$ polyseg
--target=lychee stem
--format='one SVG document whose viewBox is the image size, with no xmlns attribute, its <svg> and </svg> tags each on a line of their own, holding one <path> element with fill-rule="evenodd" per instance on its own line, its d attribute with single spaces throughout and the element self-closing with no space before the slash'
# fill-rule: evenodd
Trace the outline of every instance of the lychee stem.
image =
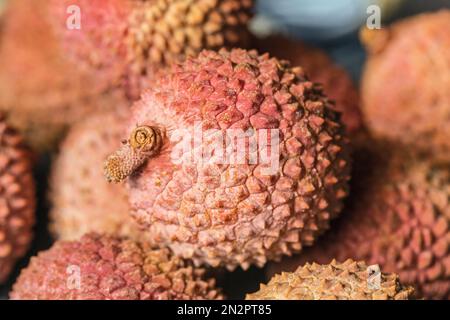
<svg viewBox="0 0 450 320">
<path fill-rule="evenodd" d="M 152 156 L 156 155 L 160 150 L 162 146 L 162 133 L 161 129 L 151 126 L 144 125 L 136 128 L 132 132 L 128 141 L 126 141 L 122 147 L 107 158 L 104 167 L 104 172 L 105 176 L 108 181 L 117 183 L 122 181 L 131 175 L 138 169 Z"/>
<path fill-rule="evenodd" d="M 365 27 L 360 30 L 360 41 L 364 44 L 366 48 L 370 53 L 375 54 L 382 52 L 385 48 L 388 42 L 391 35 L 390 30 L 386 28 L 372 30 Z"/>
</svg>

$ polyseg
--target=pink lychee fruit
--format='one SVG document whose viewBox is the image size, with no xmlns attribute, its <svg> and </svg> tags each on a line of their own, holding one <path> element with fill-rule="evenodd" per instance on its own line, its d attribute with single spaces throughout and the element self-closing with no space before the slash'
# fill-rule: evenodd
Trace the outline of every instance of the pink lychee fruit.
<svg viewBox="0 0 450 320">
<path fill-rule="evenodd" d="M 31 259 L 29 266 L 23 269 L 10 294 L 10 299 L 21 300 L 165 300 L 218 299 L 222 298 L 220 291 L 216 289 L 214 279 L 204 279 L 205 270 L 195 268 L 188 263 L 172 255 L 168 249 L 153 250 L 144 244 L 127 239 L 95 234 L 89 234 L 76 241 L 58 241 L 48 250 L 40 253 Z"/>
<path fill-rule="evenodd" d="M 27 144 L 36 151 L 45 151 L 54 150 L 68 126 L 90 114 L 99 110 L 99 105 L 111 110 L 124 99 L 124 93 L 119 90 L 108 90 L 96 77 L 92 71 L 70 60 L 62 49 L 49 20 L 53 17 L 49 7 L 49 1 L 14 0 L 7 3 L 1 26 L 0 59 L 0 109 L 8 113 L 8 122 L 20 131 L 26 140 Z"/>
<path fill-rule="evenodd" d="M 128 196 L 124 184 L 110 184 L 103 179 L 102 165 L 106 156 L 120 146 L 120 140 L 125 130 L 125 120 L 130 109 L 126 106 L 114 112 L 104 112 L 93 115 L 73 126 L 61 145 L 59 153 L 56 157 L 52 166 L 50 182 L 51 190 L 49 196 L 52 207 L 50 213 L 51 223 L 50 228 L 53 235 L 62 240 L 76 240 L 86 233 L 93 232 L 125 236 L 131 239 L 140 239 L 141 234 L 134 221 L 129 214 Z"/>
<path fill-rule="evenodd" d="M 237 47 L 245 46 L 248 40 L 247 24 L 250 19 L 253 0 L 151 0 L 141 1 L 119 0 L 50 0 L 54 16 L 53 23 L 68 54 L 79 64 L 85 65 L 96 73 L 98 81 L 110 87 L 121 86 L 131 98 L 139 98 L 142 84 L 148 85 L 148 80 L 153 78 L 155 72 L 171 63 L 180 61 L 188 56 L 197 54 L 203 49 L 218 49 L 224 46 Z M 68 24 L 69 28 L 64 27 Z"/>
<path fill-rule="evenodd" d="M 348 143 L 339 113 L 333 110 L 320 88 L 308 80 L 301 68 L 291 68 L 287 62 L 251 51 L 236 49 L 229 51 L 223 49 L 218 52 L 206 51 L 178 66 L 157 81 L 133 107 L 127 138 L 121 148 L 106 160 L 105 173 L 108 180 L 118 182 L 128 178 L 129 196 L 132 214 L 139 224 L 146 229 L 153 244 L 170 247 L 176 255 L 192 259 L 197 265 L 226 266 L 229 270 L 241 265 L 244 269 L 253 264 L 263 266 L 267 260 L 272 260 L 301 251 L 302 247 L 312 245 L 317 237 L 328 229 L 329 222 L 341 212 L 343 199 L 347 196 L 350 165 Z"/>
</svg>

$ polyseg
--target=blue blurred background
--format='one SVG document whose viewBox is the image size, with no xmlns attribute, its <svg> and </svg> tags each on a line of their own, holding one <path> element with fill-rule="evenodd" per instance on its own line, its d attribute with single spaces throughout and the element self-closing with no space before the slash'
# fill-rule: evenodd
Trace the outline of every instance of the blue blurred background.
<svg viewBox="0 0 450 320">
<path fill-rule="evenodd" d="M 337 63 L 348 69 L 354 80 L 358 82 L 365 57 L 364 51 L 359 43 L 357 34 L 358 30 L 366 21 L 368 16 L 367 9 L 369 5 L 376 4 L 381 8 L 383 23 L 388 23 L 394 20 L 421 12 L 437 10 L 445 7 L 450 9 L 450 0 L 257 0 L 257 15 L 252 27 L 258 32 L 264 34 L 275 32 L 280 32 L 319 46 L 326 50 L 334 59 Z"/>
</svg>

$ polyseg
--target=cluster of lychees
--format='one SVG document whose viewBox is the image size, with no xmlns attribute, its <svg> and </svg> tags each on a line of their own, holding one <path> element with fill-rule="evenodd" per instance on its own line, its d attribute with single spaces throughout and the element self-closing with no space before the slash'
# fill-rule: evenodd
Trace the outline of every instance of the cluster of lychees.
<svg viewBox="0 0 450 320">
<path fill-rule="evenodd" d="M 8 62 L 0 64 L 0 109 L 7 115 L 0 118 L 0 282 L 5 281 L 18 259 L 24 256 L 32 241 L 32 231 L 35 221 L 35 187 L 32 172 L 34 153 L 57 152 L 52 162 L 49 191 L 51 231 L 56 239 L 54 246 L 32 258 L 17 280 L 9 297 L 18 299 L 220 299 L 224 296 L 213 280 L 205 276 L 205 268 L 246 269 L 253 265 L 260 267 L 269 266 L 268 272 L 283 271 L 246 299 L 373 299 L 450 298 L 450 125 L 450 58 L 446 53 L 450 45 L 450 11 L 442 11 L 413 17 L 380 30 L 362 30 L 361 38 L 369 53 L 359 93 L 348 74 L 320 50 L 281 36 L 258 38 L 249 31 L 253 0 L 51 0 L 41 3 L 18 0 L 10 2 L 0 17 L 0 60 Z"/>
</svg>

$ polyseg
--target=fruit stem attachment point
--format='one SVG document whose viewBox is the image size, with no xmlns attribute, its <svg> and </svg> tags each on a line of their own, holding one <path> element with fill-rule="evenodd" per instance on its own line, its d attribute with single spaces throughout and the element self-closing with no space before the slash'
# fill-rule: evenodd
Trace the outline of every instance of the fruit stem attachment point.
<svg viewBox="0 0 450 320">
<path fill-rule="evenodd" d="M 391 36 L 390 30 L 386 28 L 378 29 L 371 30 L 366 27 L 360 29 L 359 37 L 361 41 L 365 46 L 367 51 L 372 54 L 376 54 L 380 53 L 384 50 L 388 43 Z"/>
<path fill-rule="evenodd" d="M 129 139 L 124 144 L 121 148 L 108 157 L 104 166 L 104 175 L 108 181 L 117 183 L 121 182 L 134 173 L 138 169 L 151 157 L 157 154 L 161 150 L 162 144 L 162 130 L 156 127 L 144 125 L 135 128 L 130 135 Z"/>
</svg>

